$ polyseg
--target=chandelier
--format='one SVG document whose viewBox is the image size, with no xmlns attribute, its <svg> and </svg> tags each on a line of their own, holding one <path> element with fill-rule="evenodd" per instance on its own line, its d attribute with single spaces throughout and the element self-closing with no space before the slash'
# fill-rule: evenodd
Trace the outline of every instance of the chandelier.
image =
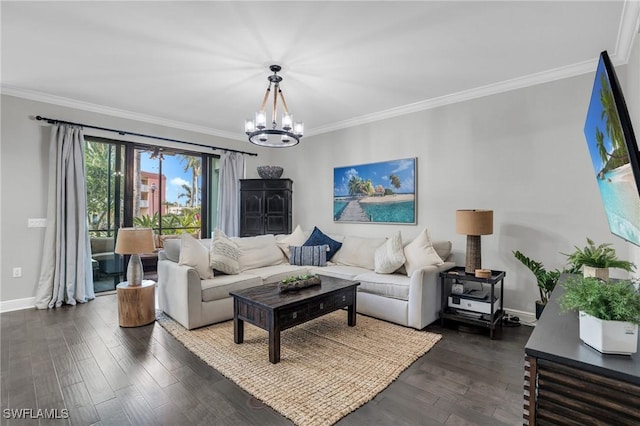
<svg viewBox="0 0 640 426">
<path fill-rule="evenodd" d="M 255 115 L 255 120 L 245 120 L 245 131 L 250 142 L 256 145 L 267 147 L 288 147 L 295 146 L 303 135 L 304 129 L 304 124 L 300 122 L 293 123 L 293 116 L 289 113 L 280 84 L 283 79 L 277 73 L 281 70 L 281 66 L 277 65 L 271 65 L 270 70 L 274 73 L 268 77 L 269 83 L 259 110 Z M 272 85 L 274 89 L 273 94 L 273 108 L 271 118 L 271 128 L 267 128 L 266 104 L 272 89 Z M 277 121 L 278 97 L 281 101 L 283 111 L 281 125 L 281 129 L 277 128 Z"/>
</svg>

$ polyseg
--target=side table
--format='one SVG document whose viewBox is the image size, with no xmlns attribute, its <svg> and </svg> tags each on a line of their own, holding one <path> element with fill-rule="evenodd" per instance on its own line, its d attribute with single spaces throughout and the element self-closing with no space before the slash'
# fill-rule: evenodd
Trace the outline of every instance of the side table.
<svg viewBox="0 0 640 426">
<path fill-rule="evenodd" d="M 457 266 L 449 270 L 440 272 L 441 290 L 441 309 L 440 314 L 441 324 L 444 325 L 445 319 L 456 321 L 483 327 L 489 328 L 490 339 L 494 338 L 494 330 L 498 324 L 502 326 L 502 318 L 504 314 L 504 278 L 506 274 L 504 271 L 492 270 L 490 278 L 479 278 L 474 275 L 466 274 L 463 266 Z M 473 282 L 490 286 L 488 303 L 489 311 L 485 314 L 480 314 L 462 310 L 453 309 L 449 307 L 448 298 L 452 294 L 451 285 L 453 281 L 462 282 Z M 500 295 L 499 300 L 496 304 L 496 285 L 500 285 Z"/>
<path fill-rule="evenodd" d="M 118 309 L 119 323 L 120 327 L 137 327 L 149 324 L 155 321 L 155 281 L 149 280 L 143 280 L 141 286 L 129 286 L 127 281 L 122 282 L 116 286 L 118 302 Z"/>
</svg>

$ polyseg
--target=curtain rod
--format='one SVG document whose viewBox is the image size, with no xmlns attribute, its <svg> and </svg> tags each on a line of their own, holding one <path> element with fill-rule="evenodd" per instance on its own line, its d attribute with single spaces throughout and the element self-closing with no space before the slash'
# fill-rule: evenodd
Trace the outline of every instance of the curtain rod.
<svg viewBox="0 0 640 426">
<path fill-rule="evenodd" d="M 122 135 L 129 135 L 142 137 L 178 143 L 207 148 L 214 150 L 219 150 L 233 152 L 252 156 L 256 156 L 259 154 L 226 148 L 222 148 L 180 140 L 156 136 L 133 132 L 89 125 L 44 117 L 38 115 L 34 118 L 39 121 L 46 121 L 50 124 L 65 124 L 78 126 L 100 130 L 112 132 Z"/>
</svg>

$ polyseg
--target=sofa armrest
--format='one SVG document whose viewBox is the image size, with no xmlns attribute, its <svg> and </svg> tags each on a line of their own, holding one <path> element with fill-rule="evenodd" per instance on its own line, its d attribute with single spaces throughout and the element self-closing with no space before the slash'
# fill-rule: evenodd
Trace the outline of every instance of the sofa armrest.
<svg viewBox="0 0 640 426">
<path fill-rule="evenodd" d="M 160 309 L 184 326 L 185 328 L 190 329 L 194 328 L 200 325 L 202 313 L 202 290 L 201 281 L 199 275 L 195 269 L 166 259 L 162 259 L 164 255 L 159 255 L 158 268 L 158 299 Z"/>
<path fill-rule="evenodd" d="M 439 273 L 450 269 L 455 266 L 455 262 L 444 262 L 444 264 L 439 266 L 428 266 L 415 271 L 410 278 L 409 290 L 408 321 L 408 326 L 418 329 L 422 329 L 439 318 L 439 313 L 441 304 L 440 295 L 440 290 Z"/>
</svg>

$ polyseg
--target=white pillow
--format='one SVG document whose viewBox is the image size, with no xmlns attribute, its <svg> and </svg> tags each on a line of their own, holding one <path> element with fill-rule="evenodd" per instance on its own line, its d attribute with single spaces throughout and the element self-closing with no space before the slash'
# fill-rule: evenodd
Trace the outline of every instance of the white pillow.
<svg viewBox="0 0 640 426">
<path fill-rule="evenodd" d="M 186 265 L 196 269 L 201 279 L 213 278 L 213 273 L 210 267 L 209 260 L 209 249 L 199 242 L 199 241 L 189 234 L 181 234 L 181 247 L 179 261 L 179 265 Z"/>
<path fill-rule="evenodd" d="M 209 265 L 213 270 L 217 270 L 229 275 L 239 274 L 240 270 L 239 261 L 239 250 L 237 245 L 225 235 L 223 231 L 216 229 L 214 231 L 214 237 L 211 243 L 211 247 L 209 255 Z"/>
<path fill-rule="evenodd" d="M 239 251 L 239 256 L 238 260 L 240 267 L 240 271 L 244 271 L 261 267 L 283 264 L 285 260 L 284 255 L 276 243 L 275 236 L 270 234 L 251 237 L 234 238 L 231 240 L 237 244 Z"/>
<path fill-rule="evenodd" d="M 405 263 L 405 257 L 400 230 L 397 234 L 390 238 L 381 246 L 375 251 L 375 256 L 374 260 L 376 273 L 387 274 L 393 273 Z"/>
<path fill-rule="evenodd" d="M 352 236 L 345 236 L 341 247 L 332 258 L 332 262 L 342 265 L 353 266 L 374 270 L 375 266 L 375 253 L 378 248 L 385 243 L 386 238 L 367 238 Z"/>
<path fill-rule="evenodd" d="M 287 259 L 291 258 L 290 257 L 290 251 L 289 246 L 302 246 L 307 239 L 308 238 L 302 230 L 299 224 L 292 233 L 282 238 L 276 238 L 278 247 L 282 250 Z"/>
<path fill-rule="evenodd" d="M 405 265 L 407 276 L 411 276 L 416 270 L 429 266 L 438 266 L 444 263 L 435 250 L 430 239 L 427 228 L 425 228 L 415 239 L 404 248 L 404 253 L 406 260 Z"/>
</svg>

